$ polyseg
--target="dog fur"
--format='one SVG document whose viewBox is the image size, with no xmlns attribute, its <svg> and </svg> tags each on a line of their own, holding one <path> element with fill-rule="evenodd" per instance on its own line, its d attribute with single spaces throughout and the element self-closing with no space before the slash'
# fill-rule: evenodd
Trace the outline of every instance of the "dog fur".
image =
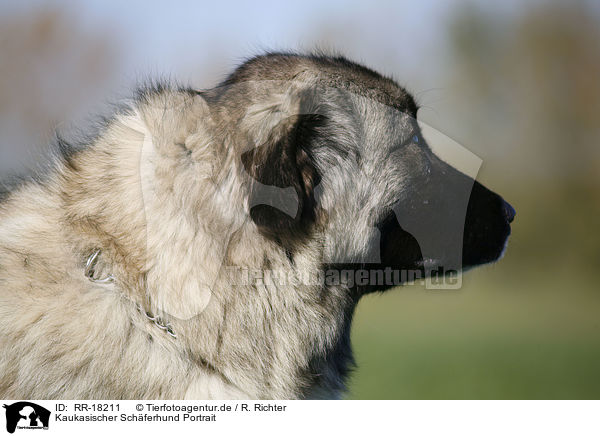
<svg viewBox="0 0 600 436">
<path fill-rule="evenodd" d="M 430 182 L 436 171 L 443 180 L 468 180 L 465 233 L 461 268 L 496 260 L 503 252 L 513 216 L 502 199 L 438 160 L 418 136 L 417 107 L 411 96 L 393 81 L 345 59 L 320 55 L 269 54 L 248 60 L 217 88 L 203 91 L 161 85 L 143 88 L 108 121 L 98 135 L 81 148 L 61 143 L 54 167 L 41 180 L 24 183 L 7 193 L 0 206 L 0 396 L 8 398 L 63 399 L 235 398 L 276 399 L 340 397 L 352 362 L 349 334 L 353 310 L 362 294 L 373 290 L 345 283 L 284 285 L 263 281 L 233 286 L 224 266 L 252 270 L 309 271 L 364 265 L 365 254 L 375 246 L 381 249 L 380 266 L 423 267 L 423 259 L 410 236 L 390 219 L 390 204 L 410 205 L 435 191 Z M 114 276 L 114 282 L 90 281 L 86 275 L 86 259 L 101 249 L 93 274 L 98 277 Z M 161 316 L 158 325 L 147 317 Z M 177 339 L 163 329 L 168 324 Z M 444 191 L 446 205 L 453 196 Z"/>
</svg>

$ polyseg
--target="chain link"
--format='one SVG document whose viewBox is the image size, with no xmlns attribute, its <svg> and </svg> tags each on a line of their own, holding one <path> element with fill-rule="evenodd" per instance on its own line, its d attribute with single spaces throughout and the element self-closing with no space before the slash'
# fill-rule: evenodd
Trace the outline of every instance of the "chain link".
<svg viewBox="0 0 600 436">
<path fill-rule="evenodd" d="M 85 269 L 85 275 L 91 282 L 99 284 L 105 284 L 114 283 L 115 279 L 113 275 L 109 275 L 104 278 L 96 278 L 94 268 L 98 260 L 101 250 L 98 249 L 87 258 Z M 157 327 L 165 332 L 170 336 L 176 339 L 177 337 L 170 323 L 166 322 L 166 323 L 158 316 L 153 315 L 142 307 L 139 303 L 135 303 L 138 310 Z"/>
</svg>

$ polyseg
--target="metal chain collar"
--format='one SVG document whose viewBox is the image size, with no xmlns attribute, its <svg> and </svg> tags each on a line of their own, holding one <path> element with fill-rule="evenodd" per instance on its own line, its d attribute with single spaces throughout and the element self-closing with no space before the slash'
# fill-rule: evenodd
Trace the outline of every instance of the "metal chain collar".
<svg viewBox="0 0 600 436">
<path fill-rule="evenodd" d="M 101 250 L 98 249 L 87 258 L 84 275 L 92 282 L 99 284 L 108 284 L 116 282 L 114 276 L 109 274 L 107 277 L 101 278 L 96 278 L 94 268 L 98 260 Z M 149 320 L 157 327 L 165 332 L 170 336 L 176 339 L 177 337 L 170 323 L 164 321 L 160 316 L 154 315 L 150 312 L 146 311 L 137 301 L 135 304 L 137 309 Z"/>
</svg>

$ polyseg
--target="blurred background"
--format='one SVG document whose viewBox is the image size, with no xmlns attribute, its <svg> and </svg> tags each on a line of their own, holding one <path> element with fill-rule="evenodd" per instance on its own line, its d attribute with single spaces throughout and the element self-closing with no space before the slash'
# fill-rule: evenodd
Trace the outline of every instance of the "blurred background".
<svg viewBox="0 0 600 436">
<path fill-rule="evenodd" d="M 130 94 L 131 87 L 149 77 L 169 77 L 198 88 L 211 88 L 245 58 L 265 50 L 332 49 L 394 78 L 414 94 L 421 106 L 419 118 L 464 146 L 484 160 L 477 179 L 503 195 L 518 211 L 509 248 L 503 261 L 465 274 L 461 291 L 432 291 L 413 285 L 363 299 L 357 310 L 353 338 L 358 368 L 352 376 L 348 399 L 551 399 L 600 398 L 600 289 L 596 275 L 600 267 L 600 3 L 593 1 L 548 1 L 424 0 L 412 2 L 305 0 L 301 2 L 211 2 L 5 1 L 0 4 L 0 179 L 45 163 L 44 152 L 56 129 L 63 132 L 88 124 L 93 114 L 107 111 L 107 103 Z"/>
</svg>

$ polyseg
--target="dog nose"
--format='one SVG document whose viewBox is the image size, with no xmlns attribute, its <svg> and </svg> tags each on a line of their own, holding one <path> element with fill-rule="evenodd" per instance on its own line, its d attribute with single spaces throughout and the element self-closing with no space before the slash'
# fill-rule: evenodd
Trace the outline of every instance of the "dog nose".
<svg viewBox="0 0 600 436">
<path fill-rule="evenodd" d="M 506 219 L 509 223 L 512 223 L 516 214 L 516 212 L 514 208 L 507 202 L 503 200 L 503 205 L 502 207 L 503 213 Z"/>
</svg>

